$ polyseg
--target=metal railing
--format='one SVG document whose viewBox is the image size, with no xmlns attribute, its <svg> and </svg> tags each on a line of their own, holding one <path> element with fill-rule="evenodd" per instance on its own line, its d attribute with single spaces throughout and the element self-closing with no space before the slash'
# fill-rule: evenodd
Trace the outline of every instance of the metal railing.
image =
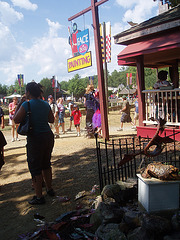
<svg viewBox="0 0 180 240">
<path fill-rule="evenodd" d="M 178 87 L 177 89 L 167 90 L 158 90 L 160 89 L 154 90 L 146 90 L 142 91 L 145 95 L 145 114 L 146 118 L 143 122 L 146 124 L 157 124 L 157 122 L 153 121 L 152 118 L 157 119 L 162 118 L 166 120 L 166 125 L 179 126 L 180 126 L 180 90 Z"/>
<path fill-rule="evenodd" d="M 133 138 L 128 138 L 114 139 L 108 142 L 106 141 L 99 141 L 96 137 L 96 144 L 98 167 L 99 179 L 100 191 L 102 191 L 103 187 L 108 184 L 113 184 L 120 180 L 123 181 L 127 180 L 129 178 L 134 178 L 138 172 L 139 167 L 146 167 L 150 162 L 156 161 L 175 166 L 180 169 L 180 142 L 176 142 L 175 140 L 171 143 L 165 144 L 161 154 L 155 157 L 151 158 L 141 154 L 134 156 L 132 160 L 128 162 L 121 166 L 119 166 L 119 162 L 123 159 L 125 153 L 126 154 L 137 153 L 142 151 L 149 140 L 150 139 L 146 139 L 138 137 L 131 137 Z"/>
</svg>

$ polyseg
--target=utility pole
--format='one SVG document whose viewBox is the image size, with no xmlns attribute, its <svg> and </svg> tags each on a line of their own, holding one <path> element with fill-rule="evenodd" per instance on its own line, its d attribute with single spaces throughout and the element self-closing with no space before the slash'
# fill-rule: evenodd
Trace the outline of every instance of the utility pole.
<svg viewBox="0 0 180 240">
<path fill-rule="evenodd" d="M 91 0 L 91 6 L 85 9 L 80 12 L 69 18 L 67 19 L 70 21 L 90 11 L 92 11 L 93 25 L 94 32 L 94 36 L 96 55 L 97 68 L 98 80 L 99 91 L 100 105 L 101 116 L 102 128 L 102 134 L 104 139 L 109 140 L 109 133 L 108 122 L 107 107 L 106 96 L 105 85 L 103 67 L 102 56 L 101 49 L 100 36 L 99 23 L 98 6 L 108 1 L 109 0 L 102 0 L 98 2 L 96 1 L 98 0 Z"/>
</svg>

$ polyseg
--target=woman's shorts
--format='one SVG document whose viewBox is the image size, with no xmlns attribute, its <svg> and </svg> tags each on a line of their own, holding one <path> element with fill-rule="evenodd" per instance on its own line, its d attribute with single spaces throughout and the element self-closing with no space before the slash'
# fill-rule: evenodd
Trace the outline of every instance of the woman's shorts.
<svg viewBox="0 0 180 240">
<path fill-rule="evenodd" d="M 27 159 L 29 170 L 33 179 L 33 177 L 41 174 L 43 169 L 44 170 L 47 169 L 51 167 L 51 161 L 50 163 L 51 158 L 51 154 L 53 149 L 54 143 L 54 136 L 51 130 L 50 132 L 41 133 L 37 135 L 27 137 L 27 143 L 26 147 L 27 151 Z"/>
<path fill-rule="evenodd" d="M 64 119 L 65 115 L 64 113 L 60 113 L 59 116 L 59 123 L 64 123 Z"/>
</svg>

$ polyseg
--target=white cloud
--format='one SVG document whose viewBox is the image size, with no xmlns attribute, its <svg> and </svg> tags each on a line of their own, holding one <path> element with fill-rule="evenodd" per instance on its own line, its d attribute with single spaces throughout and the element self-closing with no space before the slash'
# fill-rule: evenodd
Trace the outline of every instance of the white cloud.
<svg viewBox="0 0 180 240">
<path fill-rule="evenodd" d="M 3 61 L 7 61 L 11 59 L 12 53 L 16 53 L 17 52 L 16 43 L 16 42 L 8 27 L 4 25 L 1 22 L 0 24 L 0 40 L 1 44 L 0 49 L 0 55 L 2 60 L 3 58 Z"/>
<path fill-rule="evenodd" d="M 11 0 L 11 2 L 12 2 L 14 6 L 26 9 L 26 10 L 30 10 L 34 11 L 37 10 L 38 7 L 37 4 L 34 4 L 32 3 L 28 0 Z"/>
<path fill-rule="evenodd" d="M 36 73 L 40 76 L 48 76 L 55 75 L 59 73 L 67 73 L 66 59 L 70 56 L 71 52 L 70 46 L 69 46 L 67 38 L 62 38 L 58 37 L 57 31 L 62 27 L 58 22 L 55 23 L 46 18 L 46 20 L 49 26 L 49 35 L 46 37 L 38 38 L 34 43 L 32 47 L 26 51 L 24 60 L 26 64 L 32 64 L 32 63 L 39 67 L 38 73 Z"/>
<path fill-rule="evenodd" d="M 19 21 L 23 19 L 23 14 L 16 11 L 6 2 L 2 2 L 1 0 L 0 5 L 0 22 L 5 25 L 8 26 L 12 25 L 10 24 L 14 24 L 18 21 Z"/>
<path fill-rule="evenodd" d="M 116 3 L 122 7 L 124 8 L 128 8 L 131 7 L 139 2 L 139 0 L 125 0 L 127 1 L 123 0 L 116 0 Z"/>
<path fill-rule="evenodd" d="M 116 0 L 117 4 L 122 7 L 127 8 L 128 8 L 123 17 L 123 20 L 124 22 L 131 21 L 139 23 L 143 21 L 148 19 L 148 18 L 152 16 L 152 12 L 154 8 L 155 7 L 157 6 L 157 2 L 155 2 L 152 0 L 147 1 L 141 0 L 130 0 L 126 1 L 122 0 Z M 130 10 L 129 8 L 131 8 Z"/>
<path fill-rule="evenodd" d="M 56 23 L 51 21 L 47 18 L 46 20 L 48 24 L 49 28 L 49 37 L 57 37 L 58 35 L 58 30 L 62 28 L 62 24 L 61 26 L 57 21 Z"/>
</svg>

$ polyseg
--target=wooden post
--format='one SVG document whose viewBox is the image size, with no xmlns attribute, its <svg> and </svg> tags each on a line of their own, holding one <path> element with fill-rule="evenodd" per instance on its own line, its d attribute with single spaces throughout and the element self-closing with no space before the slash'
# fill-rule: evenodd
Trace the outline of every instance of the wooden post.
<svg viewBox="0 0 180 240">
<path fill-rule="evenodd" d="M 143 90 L 145 90 L 145 86 L 144 71 L 144 60 L 143 56 L 140 56 L 136 58 L 137 72 L 137 77 L 138 93 L 138 98 L 139 114 L 139 126 L 144 126 L 143 120 L 145 120 L 145 94 L 142 93 Z"/>
<path fill-rule="evenodd" d="M 100 34 L 99 23 L 98 6 L 107 1 L 109 0 L 102 0 L 98 2 L 96 1 L 98 0 L 91 0 L 91 6 L 73 16 L 68 19 L 70 21 L 80 16 L 89 11 L 92 11 L 93 24 L 94 34 L 95 47 L 96 55 L 97 68 L 98 82 L 99 90 L 100 108 L 101 114 L 102 130 L 102 134 L 104 139 L 109 140 L 109 131 L 108 124 L 107 107 L 106 100 L 105 85 L 103 67 L 102 56 L 101 49 Z"/>
</svg>

